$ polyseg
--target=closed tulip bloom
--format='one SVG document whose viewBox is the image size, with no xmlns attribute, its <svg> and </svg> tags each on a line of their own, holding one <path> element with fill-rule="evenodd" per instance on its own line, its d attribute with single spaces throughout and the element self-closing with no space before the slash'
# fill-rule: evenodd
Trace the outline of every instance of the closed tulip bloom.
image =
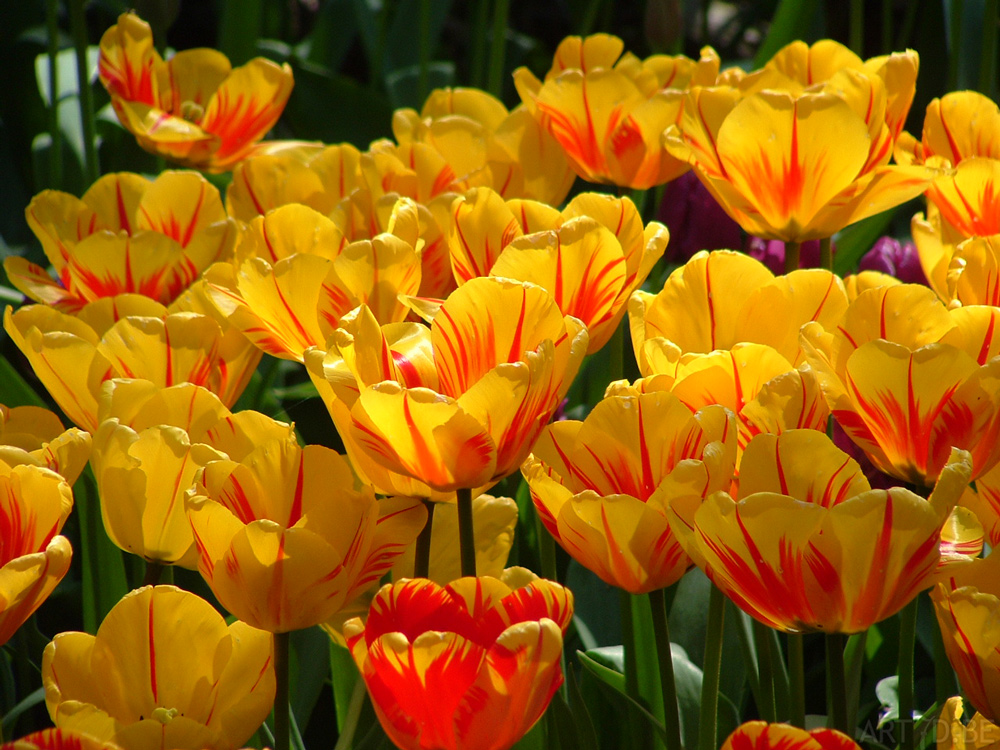
<svg viewBox="0 0 1000 750">
<path fill-rule="evenodd" d="M 979 92 L 971 91 L 949 92 L 943 97 L 933 99 L 927 106 L 920 141 L 904 131 L 896 145 L 895 152 L 896 160 L 901 164 L 922 163 L 935 156 L 942 157 L 955 167 L 965 159 L 976 157 L 1000 158 L 1000 109 L 994 101 Z"/>
<path fill-rule="evenodd" d="M 1000 340 L 994 335 L 1000 313 L 995 308 L 971 307 L 947 310 L 929 289 L 914 284 L 872 288 L 855 298 L 841 319 L 828 328 L 813 322 L 802 328 L 802 340 L 810 366 L 816 370 L 832 414 L 855 443 L 865 451 L 877 468 L 902 480 L 930 487 L 945 464 L 953 446 L 972 452 L 974 479 L 989 470 L 1000 457 L 1000 368 Z"/>
<path fill-rule="evenodd" d="M 33 406 L 24 406 L 9 408 L 0 403 L 0 460 L 10 466 L 27 464 L 49 468 L 63 476 L 72 487 L 91 455 L 91 434 L 77 428 L 64 429 L 59 417 L 47 409 Z"/>
<path fill-rule="evenodd" d="M 414 579 L 384 586 L 375 598 L 365 622 L 355 618 L 345 625 L 344 634 L 384 730 L 398 747 L 410 750 L 505 750 L 515 744 L 540 718 L 563 679 L 560 663 L 563 634 L 573 615 L 572 593 L 555 583 L 542 580 L 523 568 L 508 569 L 501 578 L 462 578 L 443 588 L 427 579 Z"/>
<path fill-rule="evenodd" d="M 916 197 L 929 186 L 937 172 L 929 167 L 888 165 L 893 140 L 886 121 L 887 91 L 881 78 L 846 69 L 828 81 L 800 92 L 767 88 L 747 95 L 732 87 L 694 88 L 689 93 L 679 125 L 671 127 L 664 135 L 665 148 L 675 157 L 691 164 L 697 176 L 736 222 L 748 233 L 761 238 L 797 242 L 828 237 L 848 225 Z"/>
<path fill-rule="evenodd" d="M 400 322 L 410 312 L 398 296 L 417 294 L 421 280 L 420 253 L 412 246 L 416 240 L 417 210 L 412 201 L 401 198 L 393 212 L 392 225 L 407 225 L 415 229 L 409 240 L 387 233 L 348 244 L 332 221 L 312 209 L 298 205 L 283 206 L 251 222 L 235 263 L 214 264 L 205 274 L 209 295 L 221 314 L 265 352 L 283 358 L 302 361 L 305 349 L 323 344 L 337 328 L 344 315 L 361 304 L 367 304 L 381 323 Z"/>
<path fill-rule="evenodd" d="M 207 601 L 173 586 L 144 587 L 130 592 L 111 609 L 95 635 L 78 632 L 59 633 L 45 649 L 41 668 L 48 714 L 59 729 L 82 732 L 100 740 L 113 742 L 125 750 L 235 750 L 250 738 L 270 712 L 275 693 L 271 636 L 239 621 L 227 626 L 225 620 Z"/>
<path fill-rule="evenodd" d="M 121 750 L 115 743 L 101 741 L 85 734 L 54 728 L 35 732 L 15 740 L 0 745 L 0 750 Z"/>
<path fill-rule="evenodd" d="M 860 750 L 860 746 L 847 735 L 834 729 L 820 728 L 807 731 L 791 725 L 782 723 L 769 723 L 762 721 L 751 721 L 740 725 L 725 741 L 722 746 L 722 750 L 780 750 Z"/>
<path fill-rule="evenodd" d="M 680 543 L 696 563 L 744 611 L 770 627 L 789 632 L 815 631 L 856 633 L 897 612 L 932 583 L 940 557 L 941 530 L 969 480 L 972 467 L 968 452 L 954 450 L 928 501 L 903 488 L 872 491 L 859 466 L 818 430 L 792 430 L 779 435 L 757 435 L 748 445 L 742 463 L 738 499 L 720 491 L 703 500 L 695 495 L 678 497 L 670 506 L 671 524 Z"/>
<path fill-rule="evenodd" d="M 735 461 L 736 437 L 731 413 L 721 406 L 710 406 L 694 414 L 674 395 L 662 392 L 639 394 L 622 389 L 601 401 L 583 422 L 561 420 L 548 426 L 521 469 L 529 484 L 534 505 L 548 531 L 572 557 L 608 583 L 634 593 L 644 593 L 669 586 L 681 578 L 692 563 L 674 537 L 667 516 L 672 498 L 681 493 L 702 497 L 730 486 Z"/>
<path fill-rule="evenodd" d="M 194 483 L 197 472 L 212 461 L 223 459 L 242 460 L 255 445 L 272 437 L 289 437 L 294 431 L 290 425 L 277 423 L 256 412 L 243 411 L 234 416 L 212 392 L 194 384 L 181 384 L 164 388 L 147 380 L 112 380 L 104 385 L 98 416 L 101 423 L 94 437 L 92 464 L 101 498 L 101 513 L 108 536 L 119 548 L 159 564 L 174 564 L 193 569 L 198 566 L 192 531 L 185 512 L 184 494 Z"/>
<path fill-rule="evenodd" d="M 384 492 L 382 482 L 393 483 L 386 471 L 423 483 L 422 495 L 490 485 L 516 469 L 560 403 L 580 365 L 587 346 L 587 329 L 576 319 L 563 315 L 550 295 L 539 286 L 493 277 L 480 277 L 465 284 L 441 304 L 413 305 L 431 321 L 430 327 L 404 323 L 379 327 L 368 308 L 362 307 L 343 322 L 328 353 L 315 349 L 306 353 L 306 364 L 359 470 Z"/>
<path fill-rule="evenodd" d="M 72 508 L 73 499 L 70 487 L 64 478 L 49 469 L 32 465 L 10 466 L 0 461 L 0 645 L 7 642 L 15 632 L 48 597 L 69 569 L 72 552 L 69 541 L 59 534 Z"/>
<path fill-rule="evenodd" d="M 323 446 L 299 446 L 293 434 L 263 440 L 239 462 L 230 459 L 211 462 L 205 467 L 186 504 L 197 550 L 199 570 L 222 605 L 240 619 L 260 629 L 278 633 L 310 627 L 329 619 L 382 576 L 425 524 L 426 512 L 418 500 L 391 497 L 377 500 L 371 486 L 359 486 L 345 458 Z"/>
<path fill-rule="evenodd" d="M 98 298 L 128 293 L 142 294 L 168 306 L 212 263 L 228 255 L 235 240 L 235 228 L 224 209 L 217 189 L 199 173 L 166 171 L 152 181 L 138 174 L 124 173 L 104 175 L 79 198 L 61 191 L 45 190 L 34 197 L 25 212 L 28 223 L 38 239 L 57 277 L 54 281 L 44 269 L 18 256 L 9 256 L 3 263 L 11 282 L 30 299 L 72 313 Z"/>
<path fill-rule="evenodd" d="M 134 14 L 126 13 L 101 37 L 98 73 L 122 125 L 135 135 L 140 146 L 150 152 L 180 164 L 213 172 L 222 172 L 258 150 L 267 148 L 257 144 L 280 117 L 293 87 L 292 69 L 286 64 L 280 66 L 263 58 L 256 58 L 234 70 L 225 56 L 213 49 L 195 49 L 179 52 L 165 63 L 155 48 L 149 25 Z"/>
<path fill-rule="evenodd" d="M 977 711 L 987 720 L 994 723 L 1000 722 L 1000 626 L 997 621 L 1000 610 L 1000 558 L 994 551 L 987 558 L 975 560 L 964 566 L 952 569 L 948 578 L 937 585 L 931 594 L 949 660 L 957 673 L 963 691 Z"/>
</svg>

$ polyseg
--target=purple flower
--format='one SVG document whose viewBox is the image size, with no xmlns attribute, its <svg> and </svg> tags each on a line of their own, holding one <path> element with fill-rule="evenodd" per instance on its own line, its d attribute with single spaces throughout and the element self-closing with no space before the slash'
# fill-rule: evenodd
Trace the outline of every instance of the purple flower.
<svg viewBox="0 0 1000 750">
<path fill-rule="evenodd" d="M 891 237 L 885 236 L 876 241 L 871 250 L 864 255 L 859 264 L 859 271 L 871 270 L 882 272 L 893 276 L 905 283 L 929 284 L 922 268 L 916 248 L 912 242 L 902 243 Z"/>
<path fill-rule="evenodd" d="M 784 273 L 785 251 L 785 243 L 780 240 L 766 240 L 756 237 L 749 237 L 744 250 L 747 254 L 763 263 L 775 274 L 779 275 Z M 800 249 L 800 268 L 815 268 L 820 266 L 820 240 L 811 240 L 802 243 Z M 835 252 L 835 247 L 831 244 L 831 252 Z"/>
<path fill-rule="evenodd" d="M 669 261 L 682 264 L 699 250 L 730 249 L 740 247 L 742 243 L 740 226 L 730 218 L 698 179 L 693 172 L 688 172 L 666 185 L 657 218 L 669 228 L 670 240 L 666 253 Z"/>
</svg>

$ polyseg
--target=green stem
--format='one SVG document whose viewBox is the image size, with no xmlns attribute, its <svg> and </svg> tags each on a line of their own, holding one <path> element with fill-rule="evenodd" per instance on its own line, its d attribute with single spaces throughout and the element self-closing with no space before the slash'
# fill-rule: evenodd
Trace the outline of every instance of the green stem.
<svg viewBox="0 0 1000 750">
<path fill-rule="evenodd" d="M 436 504 L 424 498 L 422 501 L 427 511 L 427 518 L 424 526 L 417 538 L 415 543 L 414 578 L 429 578 L 429 572 L 433 518 Z"/>
<path fill-rule="evenodd" d="M 719 687 L 720 680 L 726 598 L 719 588 L 713 585 L 710 594 L 704 657 L 703 664 L 703 677 L 699 721 L 698 750 L 716 750 L 718 746 L 717 741 L 717 722 Z"/>
<path fill-rule="evenodd" d="M 868 631 L 866 630 L 849 638 L 845 651 L 845 664 L 847 671 L 847 696 L 848 726 L 854 728 L 857 724 L 857 719 L 860 706 L 861 686 L 866 650 L 866 646 Z"/>
<path fill-rule="evenodd" d="M 628 323 L 628 318 L 625 317 L 613 333 L 606 346 L 606 350 L 609 366 L 609 377 L 611 382 L 621 380 L 624 376 L 625 328 Z"/>
<path fill-rule="evenodd" d="M 430 45 L 430 32 L 431 0 L 421 0 L 420 5 L 419 52 L 418 96 L 420 104 L 417 111 L 421 111 L 429 92 L 429 66 L 431 54 Z"/>
<path fill-rule="evenodd" d="M 882 0 L 881 37 L 881 46 L 880 53 L 889 55 L 892 51 L 893 10 L 894 0 Z M 948 90 L 954 90 L 953 87 Z"/>
<path fill-rule="evenodd" d="M 620 604 L 622 635 L 623 651 L 625 674 L 626 694 L 638 702 L 639 698 L 638 673 L 632 604 L 632 596 L 626 590 L 620 590 Z"/>
<path fill-rule="evenodd" d="M 998 27 L 998 7 L 1000 0 L 984 0 L 983 30 L 978 90 L 990 98 L 994 98 L 996 67 Z"/>
<path fill-rule="evenodd" d="M 913 721 L 914 697 L 914 658 L 918 604 L 918 599 L 914 598 L 900 613 L 898 680 L 899 710 L 899 746 L 904 750 L 913 750 L 915 743 Z"/>
<path fill-rule="evenodd" d="M 820 240 L 820 267 L 833 272 L 833 259 L 831 243 L 832 242 L 831 237 L 826 237 Z"/>
<path fill-rule="evenodd" d="M 558 572 L 556 548 L 555 540 L 545 527 L 536 510 L 535 517 L 536 534 L 538 541 L 538 548 L 542 577 L 552 581 L 558 581 Z"/>
<path fill-rule="evenodd" d="M 472 491 L 468 488 L 457 489 L 457 496 L 461 569 L 463 577 L 476 576 L 476 560 L 475 539 L 473 522 Z"/>
<path fill-rule="evenodd" d="M 785 252 L 784 271 L 786 275 L 798 269 L 800 264 L 800 257 L 801 243 L 797 242 L 785 242 Z"/>
<path fill-rule="evenodd" d="M 142 585 L 145 586 L 154 586 L 158 584 L 162 573 L 166 566 L 162 563 L 147 560 L 145 573 Z"/>
<path fill-rule="evenodd" d="M 341 731 L 336 744 L 334 750 L 348 750 L 352 747 L 361 713 L 367 693 L 364 681 L 359 675 L 353 688 Z"/>
<path fill-rule="evenodd" d="M 673 667 L 667 608 L 663 588 L 649 593 L 656 647 L 664 713 L 665 738 L 667 750 L 682 750 L 677 695 Z"/>
<path fill-rule="evenodd" d="M 788 655 L 790 679 L 790 724 L 805 729 L 805 691 L 803 634 L 788 634 Z"/>
<path fill-rule="evenodd" d="M 935 682 L 935 693 L 937 702 L 943 706 L 948 698 L 959 694 L 959 688 L 956 681 L 955 673 L 948 658 L 939 626 L 935 617 L 935 624 L 933 631 L 933 651 Z"/>
<path fill-rule="evenodd" d="M 850 5 L 850 48 L 859 56 L 863 58 L 864 24 L 864 0 L 851 0 Z"/>
<path fill-rule="evenodd" d="M 51 140 L 49 167 L 50 189 L 59 189 L 62 181 L 62 137 L 58 114 L 59 104 L 59 80 L 58 73 L 59 33 L 58 22 L 59 4 L 58 0 L 47 0 L 47 18 L 50 104 L 49 109 L 49 128 Z"/>
<path fill-rule="evenodd" d="M 735 621 L 736 625 L 737 638 L 743 658 L 747 680 L 756 706 L 761 704 L 759 673 L 757 663 L 757 658 L 752 640 L 751 628 L 750 623 L 752 619 L 740 609 L 730 602 L 726 605 L 731 609 L 731 615 Z"/>
<path fill-rule="evenodd" d="M 85 0 L 69 0 L 70 19 L 76 53 L 80 107 L 84 145 L 84 163 L 83 167 L 85 187 L 89 187 L 98 179 L 100 172 L 96 150 L 96 131 L 94 114 L 93 95 L 89 80 L 87 56 L 88 40 L 84 6 Z"/>
<path fill-rule="evenodd" d="M 469 38 L 472 43 L 472 50 L 469 75 L 470 85 L 475 88 L 482 88 L 485 75 L 485 45 L 478 42 L 486 37 L 489 13 L 490 0 L 476 0 L 473 9 L 472 36 Z"/>
<path fill-rule="evenodd" d="M 774 678 L 772 666 L 770 628 L 754 619 L 753 623 L 754 637 L 756 641 L 760 682 L 760 694 L 761 700 L 758 709 L 761 719 L 769 723 L 773 723 L 777 721 L 774 691 Z"/>
<path fill-rule="evenodd" d="M 289 663 L 290 632 L 273 633 L 275 680 L 276 678 L 276 691 L 273 711 L 274 719 L 274 726 L 275 750 L 289 750 L 290 746 Z"/>
<path fill-rule="evenodd" d="M 829 681 L 832 727 L 852 737 L 854 733 L 849 729 L 847 721 L 847 705 L 846 678 L 844 666 L 844 654 L 845 636 L 841 633 L 827 633 L 826 638 L 826 652 L 827 672 Z"/>
<path fill-rule="evenodd" d="M 495 0 L 493 23 L 493 33 L 490 56 L 490 63 L 488 83 L 488 91 L 502 101 L 504 62 L 505 64 L 505 45 L 509 11 L 509 0 Z"/>
<path fill-rule="evenodd" d="M 961 29 L 964 6 L 964 0 L 951 0 L 950 7 L 949 32 L 948 87 L 949 92 L 959 90 L 959 74 L 962 57 L 962 40 Z"/>
</svg>

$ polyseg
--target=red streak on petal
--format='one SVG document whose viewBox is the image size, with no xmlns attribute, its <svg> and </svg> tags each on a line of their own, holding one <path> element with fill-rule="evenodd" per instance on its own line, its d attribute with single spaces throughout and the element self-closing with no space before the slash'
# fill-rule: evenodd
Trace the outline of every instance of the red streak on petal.
<svg viewBox="0 0 1000 750">
<path fill-rule="evenodd" d="M 150 595 L 148 613 L 148 638 L 149 656 L 150 678 L 150 684 L 154 703 L 158 703 L 158 693 L 156 671 L 155 638 L 154 640 L 154 620 L 153 597 Z"/>
</svg>

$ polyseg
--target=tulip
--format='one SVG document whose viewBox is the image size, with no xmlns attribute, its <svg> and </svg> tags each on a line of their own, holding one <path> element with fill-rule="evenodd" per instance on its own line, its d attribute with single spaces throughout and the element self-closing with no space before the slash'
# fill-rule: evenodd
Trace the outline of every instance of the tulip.
<svg viewBox="0 0 1000 750">
<path fill-rule="evenodd" d="M 973 457 L 973 479 L 989 470 L 1000 458 L 1000 359 L 1000 340 L 994 337 L 998 314 L 993 308 L 971 307 L 948 311 L 928 288 L 914 284 L 872 288 L 860 294 L 833 324 L 807 323 L 800 336 L 810 365 L 818 374 L 830 411 L 855 443 L 865 451 L 878 469 L 902 480 L 925 486 L 932 485 L 954 446 L 970 451 Z"/>
<path fill-rule="evenodd" d="M 71 489 L 65 479 L 49 469 L 28 464 L 13 466 L 0 462 L 0 548 L 0 645 L 4 644 L 52 592 L 69 569 L 72 552 L 69 541 L 59 534 L 70 512 L 73 502 Z"/>
<path fill-rule="evenodd" d="M 227 171 L 255 151 L 266 151 L 269 146 L 256 144 L 278 120 L 292 90 L 293 82 L 291 68 L 259 57 L 234 70 L 224 55 L 212 49 L 182 50 L 165 63 L 154 47 L 150 26 L 133 13 L 119 15 L 117 24 L 106 31 L 100 42 L 99 78 L 111 97 L 113 107 L 122 125 L 135 135 L 140 146 L 150 152 L 186 166 L 217 172 Z"/>
<path fill-rule="evenodd" d="M 364 679 L 382 727 L 397 746 L 409 750 L 476 748 L 480 750 L 505 750 L 515 744 L 541 716 L 563 679 L 561 668 L 562 636 L 573 614 L 572 593 L 557 584 L 536 578 L 530 571 L 514 567 L 499 578 L 461 578 L 445 588 L 422 578 L 382 586 L 373 603 L 366 622 L 351 619 L 343 630 L 355 662 Z"/>
<path fill-rule="evenodd" d="M 312 626 L 328 620 L 383 575 L 422 528 L 427 514 L 420 502 L 406 498 L 376 499 L 371 487 L 358 485 L 344 457 L 319 445 L 300 448 L 293 433 L 264 438 L 240 460 L 215 460 L 206 466 L 187 500 L 187 513 L 196 544 L 199 571 L 223 606 L 251 626 L 279 634 Z"/>
<path fill-rule="evenodd" d="M 735 461 L 735 432 L 732 415 L 721 406 L 709 406 L 693 415 L 687 406 L 669 392 L 639 394 L 622 389 L 601 401 L 583 422 L 567 420 L 548 425 L 521 469 L 530 488 L 533 503 L 545 527 L 574 559 L 610 584 L 633 593 L 645 593 L 669 586 L 678 580 L 692 564 L 671 533 L 667 512 L 674 496 L 689 492 L 702 497 L 730 485 Z"/>
<path fill-rule="evenodd" d="M 118 746 L 110 742 L 103 742 L 85 734 L 53 728 L 35 732 L 15 740 L 0 745 L 0 750 L 121 750 Z"/>
<path fill-rule="evenodd" d="M 786 258 L 786 243 L 779 240 L 766 240 L 756 237 L 752 237 L 747 240 L 745 250 L 748 255 L 763 263 L 776 275 L 782 274 L 785 268 Z M 799 268 L 817 268 L 822 267 L 820 260 L 820 243 L 817 239 L 801 243 L 800 252 Z M 831 246 L 831 253 L 836 250 Z"/>
<path fill-rule="evenodd" d="M 962 696 L 956 696 L 947 699 L 941 711 L 936 730 L 937 750 L 976 750 L 994 747 L 1000 742 L 1000 727 L 993 723 L 977 712 L 967 724 L 961 722 L 964 709 Z"/>
<path fill-rule="evenodd" d="M 953 306 L 956 302 L 966 306 L 983 305 L 995 307 L 1000 306 L 1000 234 L 983 237 L 974 237 L 964 241 L 956 247 L 947 274 L 947 298 L 949 305 Z"/>
<path fill-rule="evenodd" d="M 950 92 L 943 97 L 934 99 L 927 105 L 920 142 L 908 133 L 902 133 L 895 146 L 895 158 L 900 164 L 923 163 L 935 156 L 942 157 L 955 167 L 964 160 L 975 157 L 1000 158 L 1000 148 L 997 140 L 1000 135 L 1000 109 L 995 102 L 979 92 L 969 91 Z"/>
<path fill-rule="evenodd" d="M 60 632 L 45 649 L 41 668 L 46 702 L 51 719 L 59 729 L 87 734 L 100 741 L 113 742 L 124 750 L 161 750 L 168 747 L 183 750 L 235 750 L 250 738 L 270 712 L 275 692 L 270 635 L 237 621 L 230 626 L 210 604 L 195 595 L 172 586 L 146 587 L 130 592 L 112 608 L 94 636 L 79 632 Z"/>
<path fill-rule="evenodd" d="M 515 84 L 524 104 L 562 147 L 574 171 L 586 181 L 643 189 L 667 182 L 683 174 L 688 168 L 685 161 L 665 152 L 659 142 L 663 129 L 680 121 L 684 92 L 691 85 L 714 85 L 719 69 L 719 57 L 712 48 L 705 46 L 698 61 L 679 56 L 656 55 L 641 61 L 629 52 L 622 56 L 624 45 L 621 39 L 603 33 L 585 37 L 567 37 L 560 44 L 543 83 L 523 67 L 514 72 Z"/>
<path fill-rule="evenodd" d="M 10 408 L 0 404 L 0 460 L 10 466 L 25 464 L 49 468 L 64 477 L 67 483 L 72 486 L 85 467 L 91 452 L 91 435 L 77 428 L 64 429 L 60 419 L 52 412 L 41 407 L 25 406 Z"/>
<path fill-rule="evenodd" d="M 932 585 L 940 556 L 941 530 L 968 482 L 973 467 L 968 452 L 954 450 L 928 501 L 903 488 L 872 491 L 859 466 L 817 430 L 791 430 L 779 435 L 757 435 L 745 450 L 737 500 L 720 491 L 703 500 L 695 494 L 676 497 L 669 507 L 672 530 L 685 551 L 725 594 L 746 612 L 769 627 L 792 633 L 815 631 L 854 634 L 899 611 L 922 590 Z"/>
<path fill-rule="evenodd" d="M 344 439 L 355 465 L 383 491 L 386 471 L 414 479 L 425 486 L 420 495 L 488 486 L 516 469 L 560 403 L 580 365 L 587 345 L 587 331 L 577 319 L 561 314 L 551 296 L 536 285 L 483 276 L 465 283 L 436 309 L 417 308 L 432 320 L 430 328 L 414 324 L 379 326 L 365 306 L 344 320 L 328 354 L 316 349 L 306 353 L 306 365 Z"/>
<path fill-rule="evenodd" d="M 208 265 L 228 255 L 235 239 L 235 225 L 226 215 L 217 189 L 197 172 L 167 172 L 151 181 L 140 175 L 129 173 L 110 174 L 100 178 L 80 197 L 49 189 L 35 196 L 25 212 L 29 226 L 38 238 L 58 280 L 52 280 L 44 269 L 18 256 L 9 256 L 3 263 L 11 282 L 29 298 L 73 314 L 95 299 L 129 293 L 142 294 L 168 306 L 190 286 Z"/>
<path fill-rule="evenodd" d="M 767 723 L 763 721 L 751 721 L 740 725 L 723 743 L 722 750 L 744 750 L 749 747 L 758 750 L 842 750 L 860 750 L 860 746 L 847 735 L 834 729 L 820 728 L 808 731 L 783 723 Z"/>
<path fill-rule="evenodd" d="M 920 259 L 915 246 L 912 242 L 902 243 L 891 237 L 881 237 L 861 259 L 859 263 L 859 271 L 865 271 L 869 270 L 882 272 L 897 278 L 904 283 L 925 284 L 929 283 L 920 264 Z"/>
</svg>

